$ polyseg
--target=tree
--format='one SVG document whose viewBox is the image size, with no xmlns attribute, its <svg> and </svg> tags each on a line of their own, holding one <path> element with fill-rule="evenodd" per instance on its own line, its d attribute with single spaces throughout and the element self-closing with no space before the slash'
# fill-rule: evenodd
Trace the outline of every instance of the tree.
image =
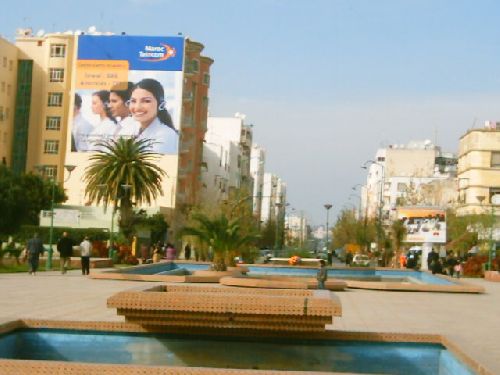
<svg viewBox="0 0 500 375">
<path fill-rule="evenodd" d="M 228 264 L 232 264 L 235 253 L 243 247 L 249 244 L 254 243 L 257 238 L 256 234 L 243 234 L 241 230 L 241 218 L 229 218 L 222 213 L 212 218 L 207 215 L 198 213 L 200 214 L 193 214 L 192 219 L 196 222 L 196 226 L 191 226 L 185 227 L 182 231 L 182 235 L 188 235 L 197 236 L 201 242 L 211 247 L 214 254 L 214 261 L 213 268 L 217 271 L 222 271 L 226 270 Z"/>
<path fill-rule="evenodd" d="M 98 204 L 102 202 L 106 208 L 111 203 L 114 211 L 119 207 L 120 214 L 119 227 L 126 236 L 131 235 L 133 214 L 132 205 L 149 204 L 162 194 L 161 181 L 166 174 L 155 162 L 160 156 L 150 150 L 149 140 L 138 140 L 134 138 L 120 138 L 116 140 L 112 140 L 100 143 L 102 149 L 89 157 L 91 164 L 85 169 L 84 180 L 87 184 L 85 193 L 91 201 Z"/>
<path fill-rule="evenodd" d="M 405 226 L 402 220 L 396 220 L 392 222 L 390 229 L 392 247 L 395 252 L 396 258 L 396 263 L 398 263 L 401 252 L 401 247 L 404 240 L 406 236 L 407 231 Z"/>
<path fill-rule="evenodd" d="M 5 234 L 11 234 L 17 232 L 21 225 L 38 225 L 40 211 L 50 209 L 52 198 L 52 182 L 32 173 L 17 175 L 12 172 L 8 167 L 0 164 L 0 233 Z M 64 191 L 59 185 L 55 185 L 54 203 L 64 202 L 66 198 Z"/>
<path fill-rule="evenodd" d="M 340 248 L 347 244 L 357 244 L 366 250 L 371 242 L 375 240 L 376 224 L 373 220 L 369 220 L 366 218 L 360 220 L 356 218 L 352 210 L 344 209 L 341 212 L 332 230 L 332 243 L 334 248 Z"/>
</svg>

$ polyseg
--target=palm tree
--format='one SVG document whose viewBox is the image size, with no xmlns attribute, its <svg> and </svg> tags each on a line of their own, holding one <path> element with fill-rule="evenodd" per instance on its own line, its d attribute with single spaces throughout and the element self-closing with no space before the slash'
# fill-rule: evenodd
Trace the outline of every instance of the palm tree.
<svg viewBox="0 0 500 375">
<path fill-rule="evenodd" d="M 91 202 L 103 203 L 105 208 L 112 203 L 114 212 L 119 206 L 120 216 L 119 225 L 125 235 L 129 235 L 132 218 L 132 204 L 140 205 L 144 203 L 149 204 L 155 199 L 162 194 L 161 181 L 166 174 L 155 162 L 158 158 L 157 154 L 150 151 L 150 140 L 138 140 L 134 138 L 120 138 L 116 140 L 110 140 L 99 144 L 101 150 L 90 156 L 91 163 L 85 170 L 84 179 L 86 183 L 85 194 Z"/>
<path fill-rule="evenodd" d="M 205 214 L 200 213 L 193 214 L 192 218 L 195 222 L 197 226 L 189 227 L 185 227 L 182 232 L 185 235 L 190 235 L 197 236 L 201 242 L 211 247 L 214 253 L 214 261 L 213 268 L 217 271 L 222 271 L 226 270 L 228 264 L 232 264 L 237 251 L 243 247 L 252 243 L 258 238 L 256 234 L 242 234 L 240 218 L 229 219 L 225 214 L 220 214 L 212 218 Z"/>
</svg>

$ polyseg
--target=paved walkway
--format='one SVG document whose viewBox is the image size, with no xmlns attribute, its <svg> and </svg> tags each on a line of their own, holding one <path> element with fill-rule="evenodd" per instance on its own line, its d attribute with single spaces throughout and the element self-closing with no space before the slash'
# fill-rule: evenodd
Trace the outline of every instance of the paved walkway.
<svg viewBox="0 0 500 375">
<path fill-rule="evenodd" d="M 500 283 L 492 283 L 477 279 L 470 279 L 466 281 L 483 286 L 487 292 L 480 295 L 464 294 L 393 292 L 362 290 L 351 290 L 337 293 L 341 300 L 343 308 L 343 317 L 334 319 L 334 328 L 339 330 L 444 334 L 455 342 L 467 353 L 495 374 L 500 374 L 500 343 L 499 339 L 500 297 Z M 105 280 L 96 280 L 81 276 L 81 271 L 70 271 L 65 275 L 55 272 L 42 272 L 33 277 L 27 274 L 0 274 L 0 322 L 14 319 L 25 318 L 92 321 L 123 321 L 122 317 L 117 316 L 115 310 L 106 308 L 106 301 L 109 296 L 119 291 L 144 285 L 144 282 Z"/>
</svg>

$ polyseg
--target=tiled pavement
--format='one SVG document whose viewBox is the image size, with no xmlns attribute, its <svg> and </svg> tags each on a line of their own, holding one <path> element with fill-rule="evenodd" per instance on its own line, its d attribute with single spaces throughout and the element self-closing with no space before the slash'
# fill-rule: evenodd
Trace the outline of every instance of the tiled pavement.
<svg viewBox="0 0 500 375">
<path fill-rule="evenodd" d="M 447 336 L 469 355 L 495 374 L 500 374 L 500 330 L 499 326 L 500 312 L 500 283 L 493 283 L 478 279 L 467 279 L 468 282 L 483 286 L 486 290 L 486 294 L 456 294 L 417 292 L 393 292 L 362 290 L 351 290 L 335 293 L 341 298 L 343 317 L 335 319 L 334 329 L 354 331 L 405 332 L 412 333 L 435 333 Z M 26 274 L 0 274 L 0 323 L 14 319 L 24 318 L 92 321 L 122 321 L 123 317 L 117 316 L 115 310 L 106 308 L 106 299 L 116 292 L 140 286 L 144 286 L 144 282 L 91 279 L 80 275 L 80 271 L 71 271 L 64 275 L 54 272 L 41 272 L 34 276 Z M 160 283 L 148 283 L 154 285 Z"/>
</svg>

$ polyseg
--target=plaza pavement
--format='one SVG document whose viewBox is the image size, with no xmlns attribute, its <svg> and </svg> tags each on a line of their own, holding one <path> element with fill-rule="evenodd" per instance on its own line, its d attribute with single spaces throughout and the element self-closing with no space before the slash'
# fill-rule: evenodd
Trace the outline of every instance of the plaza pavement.
<svg viewBox="0 0 500 375">
<path fill-rule="evenodd" d="M 485 287 L 486 293 L 480 294 L 433 293 L 425 292 L 399 292 L 360 290 L 351 290 L 335 293 L 340 297 L 343 310 L 343 316 L 334 320 L 333 330 L 420 333 L 443 334 L 455 342 L 464 351 L 494 374 L 500 374 L 500 342 L 499 338 L 500 300 L 500 283 L 487 282 L 481 279 L 467 279 L 465 281 Z M 122 321 L 123 317 L 117 316 L 115 310 L 106 308 L 106 299 L 116 292 L 140 286 L 144 286 L 144 282 L 90 279 L 81 275 L 80 271 L 74 270 L 65 275 L 55 271 L 38 273 L 35 277 L 25 273 L 9 274 L 0 274 L 0 323 L 10 320 L 22 318 L 93 321 Z M 148 283 L 154 285 L 160 283 Z"/>
</svg>

